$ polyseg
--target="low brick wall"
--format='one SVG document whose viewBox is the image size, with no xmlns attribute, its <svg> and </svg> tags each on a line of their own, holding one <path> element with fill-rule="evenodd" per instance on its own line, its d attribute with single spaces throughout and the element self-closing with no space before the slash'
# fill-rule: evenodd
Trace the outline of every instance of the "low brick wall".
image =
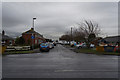
<svg viewBox="0 0 120 80">
<path fill-rule="evenodd" d="M 117 51 L 115 46 L 97 46 L 96 49 L 96 51 L 100 51 L 111 52 L 116 52 Z M 120 47 L 117 48 L 120 49 Z M 120 51 L 119 49 L 118 51 Z"/>
<path fill-rule="evenodd" d="M 0 53 L 4 54 L 3 53 L 5 52 L 6 48 L 6 46 L 0 46 Z"/>
<path fill-rule="evenodd" d="M 7 46 L 5 51 L 21 51 L 26 50 L 30 50 L 30 46 Z"/>
</svg>

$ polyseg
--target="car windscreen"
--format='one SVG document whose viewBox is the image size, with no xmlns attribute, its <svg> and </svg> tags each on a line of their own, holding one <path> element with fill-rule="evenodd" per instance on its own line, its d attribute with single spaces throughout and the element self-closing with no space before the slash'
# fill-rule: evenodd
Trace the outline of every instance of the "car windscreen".
<svg viewBox="0 0 120 80">
<path fill-rule="evenodd" d="M 42 42 L 41 46 L 47 46 L 49 44 L 43 43 Z"/>
</svg>

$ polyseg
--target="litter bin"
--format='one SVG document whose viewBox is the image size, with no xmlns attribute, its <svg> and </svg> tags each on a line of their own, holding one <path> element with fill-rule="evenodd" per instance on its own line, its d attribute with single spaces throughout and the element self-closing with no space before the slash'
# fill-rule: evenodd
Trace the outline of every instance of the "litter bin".
<svg viewBox="0 0 120 80">
<path fill-rule="evenodd" d="M 119 52 L 120 54 L 120 46 L 116 46 L 114 49 L 115 52 Z"/>
<path fill-rule="evenodd" d="M 104 51 L 104 47 L 102 46 L 96 46 L 96 51 L 97 51 L 101 52 Z"/>
</svg>

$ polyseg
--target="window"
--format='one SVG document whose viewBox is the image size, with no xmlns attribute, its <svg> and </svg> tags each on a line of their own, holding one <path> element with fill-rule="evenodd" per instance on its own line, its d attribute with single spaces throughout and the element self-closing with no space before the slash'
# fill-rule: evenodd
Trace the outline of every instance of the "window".
<svg viewBox="0 0 120 80">
<path fill-rule="evenodd" d="M 37 40 L 35 40 L 35 44 L 37 44 Z"/>
</svg>

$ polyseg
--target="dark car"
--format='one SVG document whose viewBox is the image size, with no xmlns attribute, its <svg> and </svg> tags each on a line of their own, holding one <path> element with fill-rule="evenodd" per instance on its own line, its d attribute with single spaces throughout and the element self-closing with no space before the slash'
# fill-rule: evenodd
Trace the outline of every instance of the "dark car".
<svg viewBox="0 0 120 80">
<path fill-rule="evenodd" d="M 56 42 L 53 42 L 54 46 L 56 46 Z"/>
<path fill-rule="evenodd" d="M 47 51 L 48 52 L 49 51 L 49 47 L 48 43 L 41 43 L 40 46 L 40 51 Z"/>
</svg>

